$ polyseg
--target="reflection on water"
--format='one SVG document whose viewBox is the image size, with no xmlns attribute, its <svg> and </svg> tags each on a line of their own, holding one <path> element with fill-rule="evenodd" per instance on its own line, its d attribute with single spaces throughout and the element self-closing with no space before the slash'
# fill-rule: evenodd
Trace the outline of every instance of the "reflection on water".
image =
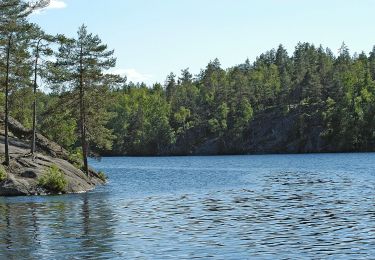
<svg viewBox="0 0 375 260">
<path fill-rule="evenodd" d="M 112 180 L 110 184 L 91 193 L 56 197 L 0 198 L 0 259 L 201 259 L 240 259 L 257 258 L 261 259 L 290 258 L 294 259 L 349 258 L 355 259 L 372 258 L 375 254 L 375 173 L 375 156 L 371 154 L 348 155 L 266 156 L 208 157 L 158 158 L 106 158 L 101 162 L 93 162 L 94 166 L 107 171 Z"/>
<path fill-rule="evenodd" d="M 111 209 L 107 202 L 99 200 L 95 201 L 95 207 L 90 208 L 90 201 L 87 194 L 70 201 L 47 199 L 38 203 L 31 202 L 29 203 L 4 203 L 0 204 L 0 259 L 73 259 L 83 257 L 89 255 L 95 258 L 101 258 L 113 251 L 111 246 L 114 236 L 114 220 Z"/>
</svg>

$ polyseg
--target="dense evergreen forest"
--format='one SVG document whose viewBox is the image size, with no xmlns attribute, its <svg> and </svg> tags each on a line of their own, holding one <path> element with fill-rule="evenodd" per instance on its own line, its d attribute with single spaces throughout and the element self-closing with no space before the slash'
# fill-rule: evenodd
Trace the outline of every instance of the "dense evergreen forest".
<svg viewBox="0 0 375 260">
<path fill-rule="evenodd" d="M 95 35 L 88 32 L 84 25 L 79 28 L 76 38 L 72 39 L 62 35 L 50 36 L 36 25 L 28 22 L 27 18 L 31 11 L 30 3 L 18 0 L 1 0 L 0 5 L 0 79 L 3 90 L 0 101 L 5 118 L 9 114 L 27 127 L 43 134 L 72 152 L 72 156 L 105 155 L 236 154 L 254 153 L 368 151 L 374 150 L 375 127 L 375 47 L 370 53 L 350 54 L 348 47 L 343 43 L 340 49 L 334 52 L 327 48 L 307 43 L 298 43 L 293 53 L 289 54 L 282 45 L 262 54 L 252 62 L 247 60 L 243 63 L 227 69 L 223 68 L 218 59 L 212 61 L 197 75 L 192 75 L 188 69 L 181 70 L 181 75 L 168 74 L 164 83 L 147 86 L 143 83 L 134 83 L 108 72 L 115 64 L 114 53 Z M 39 1 L 35 8 L 45 5 L 47 1 Z M 84 167 L 88 167 L 85 159 Z"/>
</svg>

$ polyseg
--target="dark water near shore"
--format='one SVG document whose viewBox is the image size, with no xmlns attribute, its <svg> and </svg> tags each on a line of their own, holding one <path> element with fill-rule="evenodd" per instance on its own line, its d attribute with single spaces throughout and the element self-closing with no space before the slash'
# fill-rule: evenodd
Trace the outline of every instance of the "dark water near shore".
<svg viewBox="0 0 375 260">
<path fill-rule="evenodd" d="M 326 154 L 322 155 L 276 155 L 254 156 L 192 157 L 142 158 L 103 158 L 101 162 L 91 162 L 93 167 L 106 172 L 110 178 L 109 184 L 87 194 L 46 197 L 0 198 L 0 259 L 224 259 L 374 259 L 375 253 L 375 154 Z"/>
</svg>

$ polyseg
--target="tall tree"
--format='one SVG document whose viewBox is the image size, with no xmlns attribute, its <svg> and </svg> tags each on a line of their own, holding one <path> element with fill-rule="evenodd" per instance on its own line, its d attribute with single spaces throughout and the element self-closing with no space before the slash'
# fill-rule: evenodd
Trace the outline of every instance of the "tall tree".
<svg viewBox="0 0 375 260">
<path fill-rule="evenodd" d="M 176 76 L 172 71 L 167 77 L 165 82 L 165 86 L 167 99 L 169 101 L 171 101 L 173 96 L 174 96 L 176 89 L 176 79 L 175 81 Z"/>
<path fill-rule="evenodd" d="M 8 131 L 9 117 L 9 96 L 12 78 L 17 80 L 15 84 L 20 84 L 20 75 L 25 72 L 24 68 L 22 66 L 26 64 L 27 52 L 28 30 L 31 28 L 27 18 L 32 12 L 39 8 L 43 8 L 49 4 L 49 1 L 45 0 L 33 1 L 34 2 L 17 0 L 2 0 L 0 3 L 0 45 L 5 53 L 5 78 L 4 87 L 5 103 L 4 107 L 5 117 L 4 121 L 5 135 L 5 165 L 9 165 L 10 161 L 9 150 L 9 135 Z"/>
<path fill-rule="evenodd" d="M 53 41 L 53 37 L 44 33 L 38 26 L 34 25 L 30 34 L 30 38 L 32 39 L 31 46 L 33 53 L 34 60 L 33 77 L 33 103 L 32 108 L 33 112 L 32 119 L 32 132 L 31 153 L 33 157 L 36 150 L 37 112 L 37 102 L 38 80 L 38 76 L 41 76 L 44 65 L 43 58 L 52 54 L 52 50 L 49 47 L 49 42 Z"/>
<path fill-rule="evenodd" d="M 291 69 L 291 62 L 286 49 L 282 46 L 284 45 L 279 45 L 279 46 L 276 52 L 276 64 L 278 68 L 279 72 L 281 89 L 280 90 L 280 94 L 278 98 L 279 104 L 281 105 L 285 105 L 289 106 L 288 97 L 291 86 L 291 79 L 290 75 Z"/>
<path fill-rule="evenodd" d="M 119 77 L 104 73 L 109 69 L 115 66 L 116 60 L 113 56 L 114 50 L 108 50 L 107 45 L 103 44 L 101 40 L 98 36 L 87 32 L 86 26 L 82 25 L 78 31 L 77 39 L 67 39 L 64 37 L 59 37 L 61 43 L 54 68 L 52 82 L 57 83 L 63 83 L 63 87 L 59 90 L 62 92 L 68 92 L 71 97 L 71 105 L 78 107 L 78 115 L 75 113 L 78 122 L 80 135 L 80 143 L 82 148 L 83 166 L 84 171 L 89 175 L 88 159 L 90 141 L 106 146 L 110 146 L 112 136 L 110 131 L 104 127 L 111 116 L 104 110 L 100 110 L 93 111 L 94 108 L 99 109 L 98 104 L 103 104 L 110 99 L 109 92 L 105 90 L 122 81 Z M 100 129 L 103 131 L 96 131 Z"/>
</svg>

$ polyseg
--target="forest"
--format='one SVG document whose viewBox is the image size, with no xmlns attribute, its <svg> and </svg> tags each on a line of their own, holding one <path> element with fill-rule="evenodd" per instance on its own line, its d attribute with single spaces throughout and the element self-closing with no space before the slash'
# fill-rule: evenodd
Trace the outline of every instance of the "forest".
<svg viewBox="0 0 375 260">
<path fill-rule="evenodd" d="M 368 53 L 363 52 L 351 54 L 344 42 L 337 52 L 309 43 L 299 42 L 290 55 L 282 44 L 261 54 L 253 61 L 247 59 L 241 64 L 223 69 L 218 59 L 211 60 L 196 76 L 187 69 L 182 70 L 180 75 L 168 74 L 164 82 L 148 86 L 144 83 L 129 82 L 123 77 L 109 73 L 116 64 L 115 53 L 84 25 L 79 27 L 75 38 L 59 35 L 49 35 L 28 19 L 32 12 L 47 5 L 49 1 L 0 0 L 0 78 L 1 86 L 0 105 L 4 120 L 5 143 L 8 135 L 7 124 L 10 116 L 22 123 L 25 127 L 33 130 L 34 136 L 30 142 L 31 153 L 35 151 L 35 133 L 41 133 L 70 151 L 72 155 L 83 159 L 83 168 L 88 169 L 87 157 L 110 155 L 176 155 L 199 154 L 240 154 L 263 153 L 374 151 L 375 125 L 375 47 Z"/>
</svg>

